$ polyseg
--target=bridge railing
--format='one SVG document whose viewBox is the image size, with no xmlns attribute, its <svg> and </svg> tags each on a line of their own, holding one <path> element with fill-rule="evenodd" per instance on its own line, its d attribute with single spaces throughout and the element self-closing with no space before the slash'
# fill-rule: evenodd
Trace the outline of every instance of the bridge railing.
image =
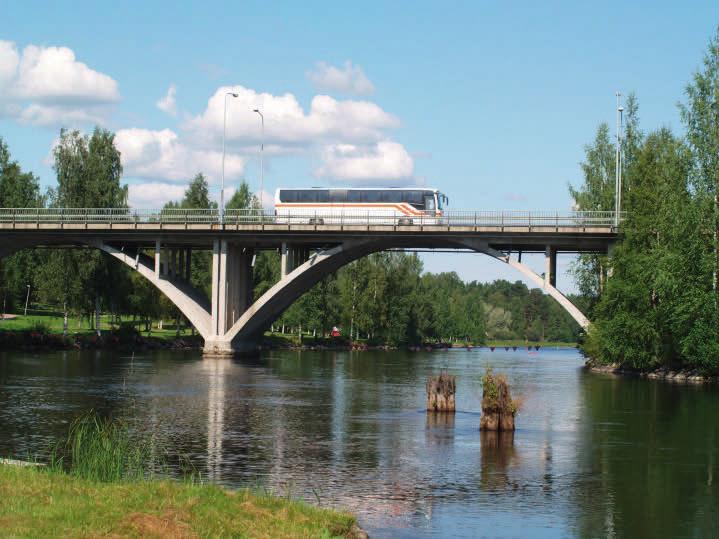
<svg viewBox="0 0 719 539">
<path fill-rule="evenodd" d="M 277 215 L 253 209 L 227 209 L 224 216 L 224 224 L 231 225 L 281 224 L 286 225 L 392 225 L 399 226 L 432 225 L 482 227 L 560 227 L 564 228 L 601 227 L 611 227 L 615 225 L 615 213 L 611 211 L 480 211 L 458 210 L 446 211 L 441 215 L 420 212 L 410 215 L 399 215 L 395 212 L 383 212 L 352 209 L 340 209 L 321 211 L 299 209 L 290 213 Z M 177 209 L 89 208 L 0 208 L 0 223 L 73 224 L 147 224 L 218 225 L 222 223 L 218 209 Z"/>
</svg>

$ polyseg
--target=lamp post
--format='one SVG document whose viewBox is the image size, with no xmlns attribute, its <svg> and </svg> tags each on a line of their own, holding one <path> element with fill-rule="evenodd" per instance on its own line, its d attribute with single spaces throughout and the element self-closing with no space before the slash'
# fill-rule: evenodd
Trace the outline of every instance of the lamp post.
<svg viewBox="0 0 719 539">
<path fill-rule="evenodd" d="M 225 145 L 226 127 L 227 105 L 227 96 L 239 97 L 237 93 L 227 92 L 224 97 L 224 112 L 223 127 L 222 150 L 222 173 L 221 182 L 220 205 L 220 223 L 224 225 L 224 191 L 225 169 Z"/>
<path fill-rule="evenodd" d="M 616 91 L 617 105 L 616 134 L 615 176 L 615 226 L 618 227 L 620 222 L 622 183 L 621 176 L 621 150 L 622 136 L 621 132 L 622 128 L 623 118 L 622 114 L 624 109 L 621 105 L 621 93 Z"/>
<path fill-rule="evenodd" d="M 263 187 L 264 179 L 263 162 L 264 140 L 264 117 L 262 113 L 259 109 L 254 109 L 253 112 L 258 113 L 261 119 L 261 141 L 260 164 L 261 179 L 260 182 L 260 202 L 262 214 L 264 213 L 263 196 Z"/>
<path fill-rule="evenodd" d="M 29 298 L 31 286 L 30 284 L 27 284 L 27 291 L 25 307 L 24 312 L 24 316 L 27 317 L 27 312 L 28 308 Z"/>
</svg>

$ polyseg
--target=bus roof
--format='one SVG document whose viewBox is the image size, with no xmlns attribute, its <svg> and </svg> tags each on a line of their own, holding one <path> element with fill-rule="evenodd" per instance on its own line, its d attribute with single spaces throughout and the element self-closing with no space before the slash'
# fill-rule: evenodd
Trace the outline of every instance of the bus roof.
<svg viewBox="0 0 719 539">
<path fill-rule="evenodd" d="M 312 187 L 281 187 L 277 188 L 277 191 L 284 190 L 327 190 L 337 191 L 358 190 L 364 191 L 375 190 L 384 190 L 382 191 L 390 190 L 413 191 L 419 190 L 424 191 L 439 192 L 437 188 L 412 186 L 404 187 L 320 187 L 314 186 Z"/>
</svg>

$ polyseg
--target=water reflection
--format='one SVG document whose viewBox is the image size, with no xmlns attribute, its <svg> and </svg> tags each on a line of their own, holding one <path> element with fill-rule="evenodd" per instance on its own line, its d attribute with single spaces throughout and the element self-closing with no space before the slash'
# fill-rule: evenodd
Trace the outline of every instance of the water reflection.
<svg viewBox="0 0 719 539">
<path fill-rule="evenodd" d="M 544 350 L 531 356 L 522 351 L 459 351 L 424 353 L 318 353 L 272 352 L 260 359 L 231 361 L 203 360 L 197 355 L 160 352 L 133 356 L 70 352 L 47 354 L 0 353 L 0 455 L 36 453 L 48 447 L 66 430 L 68 421 L 89 408 L 127 419 L 177 453 L 188 457 L 209 479 L 232 487 L 260 484 L 277 492 L 355 511 L 373 537 L 437 535 L 452 536 L 592 536 L 709 535 L 717 527 L 717 461 L 719 393 L 716 388 L 687 388 L 636 380 L 605 378 L 583 374 L 577 352 Z M 490 357 L 495 370 L 508 373 L 513 393 L 525 399 L 515 433 L 479 433 L 480 378 Z M 457 414 L 426 414 L 424 380 L 440 369 L 457 376 Z"/>
<path fill-rule="evenodd" d="M 217 482 L 221 481 L 222 477 L 221 467 L 222 463 L 222 453 L 224 429 L 225 391 L 225 381 L 226 373 L 229 362 L 225 360 L 211 359 L 204 359 L 202 364 L 208 380 L 207 433 L 207 472 L 209 480 Z"/>
</svg>

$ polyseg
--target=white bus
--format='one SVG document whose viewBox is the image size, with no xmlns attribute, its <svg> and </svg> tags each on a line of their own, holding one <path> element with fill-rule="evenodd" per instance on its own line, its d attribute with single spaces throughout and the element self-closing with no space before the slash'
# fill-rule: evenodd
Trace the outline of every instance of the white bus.
<svg viewBox="0 0 719 539">
<path fill-rule="evenodd" d="M 448 198 L 436 189 L 430 188 L 345 188 L 339 189 L 314 187 L 312 188 L 278 188 L 275 194 L 275 213 L 278 223 L 341 224 L 389 224 L 393 225 L 438 224 L 442 221 L 444 209 L 448 203 Z"/>
</svg>

